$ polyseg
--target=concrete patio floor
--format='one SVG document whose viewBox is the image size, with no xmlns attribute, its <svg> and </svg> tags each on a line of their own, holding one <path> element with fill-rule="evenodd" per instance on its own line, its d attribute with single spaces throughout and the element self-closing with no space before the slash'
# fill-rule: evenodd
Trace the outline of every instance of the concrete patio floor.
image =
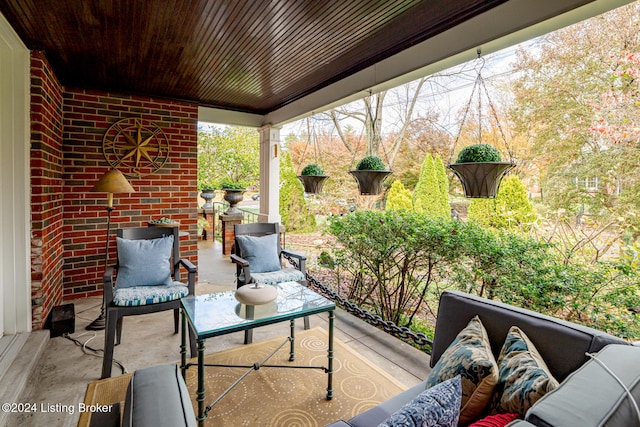
<svg viewBox="0 0 640 427">
<path fill-rule="evenodd" d="M 100 377 L 102 357 L 63 337 L 47 339 L 46 331 L 37 331 L 36 335 L 43 344 L 27 346 L 15 361 L 11 371 L 22 369 L 30 371 L 27 384 L 15 402 L 35 403 L 37 408 L 56 404 L 76 407 L 83 401 L 87 385 Z M 421 381 L 428 373 L 429 356 L 391 336 L 338 309 L 336 316 L 336 338 L 346 343 L 359 353 L 409 387 Z M 114 349 L 114 358 L 129 372 L 151 365 L 179 361 L 180 334 L 173 334 L 173 315 L 169 312 L 164 312 L 124 318 L 122 343 Z M 209 241 L 199 241 L 199 277 L 195 293 L 200 294 L 224 291 L 234 288 L 234 267 L 227 256 L 222 256 L 220 244 Z M 104 331 L 86 331 L 85 327 L 100 314 L 101 297 L 74 300 L 75 316 L 75 332 L 71 336 L 92 349 L 103 349 Z M 76 426 L 80 415 L 77 411 L 15 413 L 5 414 L 4 426 Z M 206 354 L 243 345 L 243 333 L 234 333 L 206 341 Z M 288 334 L 288 321 L 254 330 L 254 341 Z M 327 317 L 324 313 L 311 317 L 311 327 L 320 326 L 327 328 Z M 114 363 L 112 376 L 121 375 L 122 369 Z M 7 379 L 3 377 L 0 383 L 4 386 Z M 297 328 L 302 328 L 302 322 L 298 322 Z"/>
</svg>

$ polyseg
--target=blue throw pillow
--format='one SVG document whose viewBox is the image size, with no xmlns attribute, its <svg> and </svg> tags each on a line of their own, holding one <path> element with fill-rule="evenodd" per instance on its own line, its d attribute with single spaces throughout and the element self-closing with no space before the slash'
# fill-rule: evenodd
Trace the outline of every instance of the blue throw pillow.
<svg viewBox="0 0 640 427">
<path fill-rule="evenodd" d="M 278 234 L 271 234 L 258 237 L 241 235 L 235 237 L 239 246 L 240 252 L 240 256 L 249 262 L 251 273 L 258 273 L 278 271 L 282 268 L 278 254 Z"/>
<path fill-rule="evenodd" d="M 457 427 L 460 412 L 462 393 L 461 377 L 456 377 L 436 385 L 422 392 L 410 402 L 391 415 L 385 422 L 378 426 L 381 427 Z"/>
<path fill-rule="evenodd" d="M 118 266 L 117 277 L 117 288 L 125 288 L 137 286 L 145 286 L 168 285 L 172 284 L 170 260 L 172 254 L 173 244 L 173 235 L 149 240 L 130 240 L 117 237 Z"/>
</svg>

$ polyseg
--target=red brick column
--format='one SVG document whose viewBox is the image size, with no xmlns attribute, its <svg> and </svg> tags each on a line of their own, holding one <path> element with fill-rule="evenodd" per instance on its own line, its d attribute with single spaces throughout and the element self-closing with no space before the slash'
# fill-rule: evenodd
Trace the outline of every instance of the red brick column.
<svg viewBox="0 0 640 427">
<path fill-rule="evenodd" d="M 222 222 L 222 250 L 224 255 L 230 255 L 234 242 L 234 225 L 242 223 L 243 214 L 221 214 L 220 218 Z"/>
</svg>

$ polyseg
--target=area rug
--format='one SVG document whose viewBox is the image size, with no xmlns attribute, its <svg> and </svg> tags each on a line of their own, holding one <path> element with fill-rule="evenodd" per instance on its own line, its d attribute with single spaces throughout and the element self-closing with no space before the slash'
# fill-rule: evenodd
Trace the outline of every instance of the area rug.
<svg viewBox="0 0 640 427">
<path fill-rule="evenodd" d="M 323 426 L 339 419 L 348 419 L 403 391 L 405 387 L 391 376 L 361 356 L 338 339 L 334 339 L 334 373 L 333 380 L 334 398 L 330 401 L 326 401 L 327 376 L 322 370 L 273 368 L 265 367 L 251 373 L 213 407 L 206 421 L 206 426 Z M 327 366 L 327 332 L 320 327 L 296 333 L 296 362 L 289 362 L 289 345 L 285 345 L 269 360 L 269 364 L 286 365 Z M 205 355 L 206 363 L 249 364 L 261 361 L 281 343 L 284 338 L 276 338 Z M 124 401 L 129 374 L 89 383 L 85 397 L 85 404 L 107 404 Z M 206 405 L 211 402 L 247 370 L 242 368 L 205 367 Z M 197 369 L 193 367 L 188 370 L 187 383 L 193 404 L 196 409 L 195 392 L 197 386 Z M 83 414 L 78 425 L 82 427 L 90 425 L 90 414 Z"/>
</svg>

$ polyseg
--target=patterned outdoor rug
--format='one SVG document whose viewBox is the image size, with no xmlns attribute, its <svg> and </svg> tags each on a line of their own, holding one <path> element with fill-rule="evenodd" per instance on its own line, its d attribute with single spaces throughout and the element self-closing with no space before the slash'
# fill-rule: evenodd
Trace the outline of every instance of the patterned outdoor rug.
<svg viewBox="0 0 640 427">
<path fill-rule="evenodd" d="M 334 398 L 330 401 L 326 400 L 327 376 L 322 370 L 300 369 L 285 369 L 264 367 L 251 373 L 226 396 L 213 407 L 206 422 L 206 426 L 323 426 L 339 419 L 347 419 L 374 406 L 404 390 L 403 385 L 352 350 L 339 340 L 334 339 L 334 375 L 333 380 Z M 327 366 L 327 332 L 320 327 L 296 333 L 296 362 L 289 362 L 289 344 L 285 345 L 269 360 L 269 364 L 286 365 L 290 364 Z M 206 363 L 252 364 L 261 361 L 281 343 L 284 338 L 277 338 L 234 348 L 205 356 Z M 104 404 L 124 401 L 129 374 L 89 383 L 85 398 L 85 404 Z M 206 405 L 210 403 L 247 370 L 239 368 L 205 367 Z M 193 404 L 196 409 L 195 395 L 197 378 L 196 367 L 188 370 L 187 382 Z M 88 426 L 89 416 L 82 415 L 78 426 Z"/>
</svg>

